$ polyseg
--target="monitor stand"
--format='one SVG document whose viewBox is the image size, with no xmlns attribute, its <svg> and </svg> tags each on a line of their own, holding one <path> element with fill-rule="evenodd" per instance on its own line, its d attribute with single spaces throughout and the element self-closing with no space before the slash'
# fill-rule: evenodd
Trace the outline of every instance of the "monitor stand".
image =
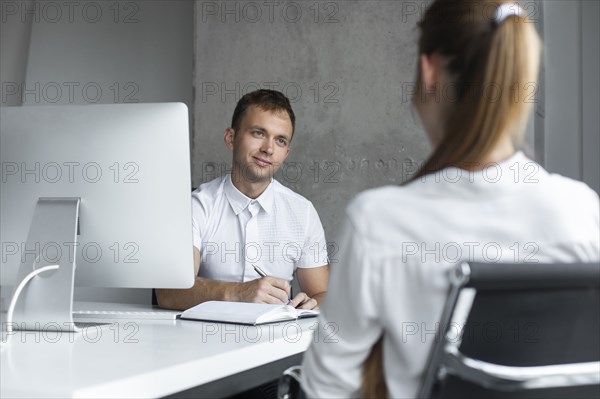
<svg viewBox="0 0 600 399">
<path fill-rule="evenodd" d="M 81 331 L 75 325 L 72 318 L 74 282 L 80 198 L 39 198 L 34 211 L 25 249 L 21 255 L 21 262 L 6 320 L 7 330 L 26 330 L 76 332 Z"/>
</svg>

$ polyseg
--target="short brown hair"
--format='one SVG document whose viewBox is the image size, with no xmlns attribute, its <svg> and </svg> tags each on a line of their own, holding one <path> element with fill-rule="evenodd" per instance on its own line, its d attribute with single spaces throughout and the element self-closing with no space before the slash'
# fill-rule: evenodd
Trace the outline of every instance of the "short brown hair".
<svg viewBox="0 0 600 399">
<path fill-rule="evenodd" d="M 256 106 L 262 110 L 266 111 L 281 112 L 286 112 L 290 119 L 292 126 L 292 137 L 295 129 L 295 116 L 288 98 L 282 93 L 278 91 L 265 89 L 260 89 L 246 94 L 238 101 L 232 117 L 231 126 L 235 132 L 238 130 L 242 119 L 246 110 L 251 106 Z"/>
</svg>

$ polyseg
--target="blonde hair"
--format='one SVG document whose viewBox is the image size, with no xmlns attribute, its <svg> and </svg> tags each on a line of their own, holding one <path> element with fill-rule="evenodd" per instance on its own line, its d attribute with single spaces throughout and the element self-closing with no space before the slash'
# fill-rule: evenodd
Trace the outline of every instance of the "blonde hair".
<svg viewBox="0 0 600 399">
<path fill-rule="evenodd" d="M 526 88 L 536 84 L 541 51 L 541 42 L 532 22 L 524 15 L 510 15 L 498 22 L 493 18 L 494 12 L 501 4 L 510 4 L 516 8 L 516 3 L 508 1 L 474 0 L 436 0 L 428 9 L 420 22 L 419 54 L 439 54 L 447 60 L 446 70 L 453 81 L 453 99 L 445 110 L 443 125 L 443 137 L 432 154 L 410 181 L 451 166 L 474 165 L 491 152 L 500 139 L 509 133 L 517 141 L 521 140 L 532 102 Z M 373 347 L 363 366 L 362 396 L 366 398 L 384 398 L 388 396 L 383 371 L 383 335 Z M 417 77 L 418 84 L 413 101 L 418 101 L 424 94 L 419 71 Z M 489 97 L 489 92 L 492 88 L 498 94 L 493 98 Z"/>
</svg>

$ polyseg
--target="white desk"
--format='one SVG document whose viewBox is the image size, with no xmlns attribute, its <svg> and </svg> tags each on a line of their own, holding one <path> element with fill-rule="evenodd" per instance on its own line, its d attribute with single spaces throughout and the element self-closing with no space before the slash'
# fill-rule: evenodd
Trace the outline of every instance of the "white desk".
<svg viewBox="0 0 600 399">
<path fill-rule="evenodd" d="M 201 386 L 199 391 L 207 384 L 258 367 L 265 366 L 305 351 L 312 340 L 317 318 L 266 325 L 257 327 L 181 320 L 167 321 L 120 320 L 107 328 L 89 328 L 86 332 L 78 334 L 47 332 L 16 331 L 9 336 L 3 331 L 0 349 L 0 394 L 1 398 L 24 397 L 161 397 Z"/>
</svg>

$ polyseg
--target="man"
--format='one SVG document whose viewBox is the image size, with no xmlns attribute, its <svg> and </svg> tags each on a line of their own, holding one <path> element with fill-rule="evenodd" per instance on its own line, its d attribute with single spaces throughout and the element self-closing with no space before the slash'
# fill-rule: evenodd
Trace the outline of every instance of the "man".
<svg viewBox="0 0 600 399">
<path fill-rule="evenodd" d="M 328 280 L 328 271 L 325 236 L 319 217 L 310 201 L 280 184 L 272 177 L 288 156 L 295 125 L 295 116 L 288 99 L 281 93 L 273 90 L 257 90 L 243 96 L 236 106 L 230 127 L 225 130 L 224 139 L 227 146 L 233 152 L 232 173 L 201 185 L 192 195 L 195 272 L 197 276 L 193 287 L 185 290 L 163 289 L 157 290 L 157 299 L 161 307 L 173 309 L 185 309 L 208 300 L 220 300 L 276 304 L 289 303 L 293 306 L 306 309 L 316 308 L 323 302 Z M 290 284 L 295 270 L 301 292 L 290 298 Z"/>
</svg>

